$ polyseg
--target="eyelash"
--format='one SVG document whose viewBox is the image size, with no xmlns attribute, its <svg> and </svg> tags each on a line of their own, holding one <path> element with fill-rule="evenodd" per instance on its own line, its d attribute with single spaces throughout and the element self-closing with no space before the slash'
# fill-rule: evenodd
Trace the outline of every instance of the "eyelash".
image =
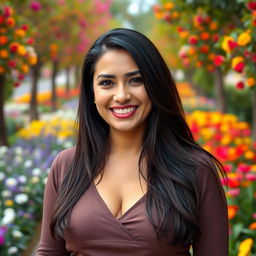
<svg viewBox="0 0 256 256">
<path fill-rule="evenodd" d="M 133 77 L 135 78 L 131 78 L 128 82 L 128 84 L 139 85 L 143 83 L 143 79 L 140 77 Z M 106 86 L 110 86 L 114 84 L 115 83 L 111 80 L 104 80 L 100 81 L 99 85 Z"/>
</svg>

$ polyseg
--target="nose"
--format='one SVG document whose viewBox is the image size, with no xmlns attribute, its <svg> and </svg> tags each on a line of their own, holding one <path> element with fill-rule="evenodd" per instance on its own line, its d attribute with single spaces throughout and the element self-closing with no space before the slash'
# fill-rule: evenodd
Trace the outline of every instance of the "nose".
<svg viewBox="0 0 256 256">
<path fill-rule="evenodd" d="M 118 87 L 115 93 L 114 92 L 113 100 L 119 103 L 124 103 L 130 100 L 131 99 L 131 95 L 127 89 L 123 86 L 118 86 Z"/>
</svg>

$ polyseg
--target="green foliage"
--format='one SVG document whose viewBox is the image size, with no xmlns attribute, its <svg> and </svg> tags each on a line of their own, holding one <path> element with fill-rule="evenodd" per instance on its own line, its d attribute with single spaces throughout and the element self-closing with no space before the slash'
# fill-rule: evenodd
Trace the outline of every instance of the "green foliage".
<svg viewBox="0 0 256 256">
<path fill-rule="evenodd" d="M 201 69 L 196 69 L 192 78 L 193 82 L 199 86 L 203 91 L 207 97 L 213 98 L 214 94 L 214 78 L 213 74 L 209 72 L 204 69 L 200 68 Z"/>
<path fill-rule="evenodd" d="M 226 93 L 227 107 L 227 112 L 230 113 L 237 115 L 240 120 L 248 122 L 251 124 L 252 122 L 252 95 L 250 89 L 238 90 L 232 86 L 226 86 L 225 89 Z"/>
</svg>

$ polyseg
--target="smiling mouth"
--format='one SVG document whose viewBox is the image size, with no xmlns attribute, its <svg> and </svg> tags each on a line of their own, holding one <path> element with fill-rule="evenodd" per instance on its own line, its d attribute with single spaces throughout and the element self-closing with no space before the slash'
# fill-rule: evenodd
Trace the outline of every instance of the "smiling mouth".
<svg viewBox="0 0 256 256">
<path fill-rule="evenodd" d="M 120 119 L 130 118 L 130 117 L 134 115 L 138 107 L 139 106 L 128 106 L 130 107 L 122 108 L 110 108 L 111 111 L 114 116 Z"/>
</svg>

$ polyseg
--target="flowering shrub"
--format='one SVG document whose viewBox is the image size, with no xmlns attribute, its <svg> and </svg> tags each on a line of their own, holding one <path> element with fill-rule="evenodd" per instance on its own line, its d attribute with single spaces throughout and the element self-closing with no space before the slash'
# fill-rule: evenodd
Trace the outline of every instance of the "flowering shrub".
<svg viewBox="0 0 256 256">
<path fill-rule="evenodd" d="M 250 88 L 256 88 L 256 35 L 256 10 L 254 6 L 256 2 L 250 1 L 246 3 L 248 1 L 244 1 L 246 6 L 243 18 L 242 19 L 242 27 L 238 27 L 233 30 L 231 34 L 228 34 L 223 37 L 221 41 L 221 47 L 225 52 L 225 56 L 220 56 L 223 61 L 219 64 L 226 68 L 230 68 L 234 71 L 243 75 L 243 79 L 241 81 L 237 82 L 236 87 L 239 89 L 243 89 L 246 85 Z"/>
<path fill-rule="evenodd" d="M 10 6 L 6 4 L 2 4 L 0 10 L 0 44 L 1 48 L 0 53 L 0 75 L 13 74 L 8 78 L 16 81 L 14 85 L 19 86 L 21 79 L 22 81 L 29 70 L 29 66 L 37 63 L 37 57 L 33 47 L 32 48 L 33 39 L 29 37 L 28 32 L 28 27 L 26 24 L 22 24 L 19 19 L 15 14 L 14 9 Z"/>
</svg>

